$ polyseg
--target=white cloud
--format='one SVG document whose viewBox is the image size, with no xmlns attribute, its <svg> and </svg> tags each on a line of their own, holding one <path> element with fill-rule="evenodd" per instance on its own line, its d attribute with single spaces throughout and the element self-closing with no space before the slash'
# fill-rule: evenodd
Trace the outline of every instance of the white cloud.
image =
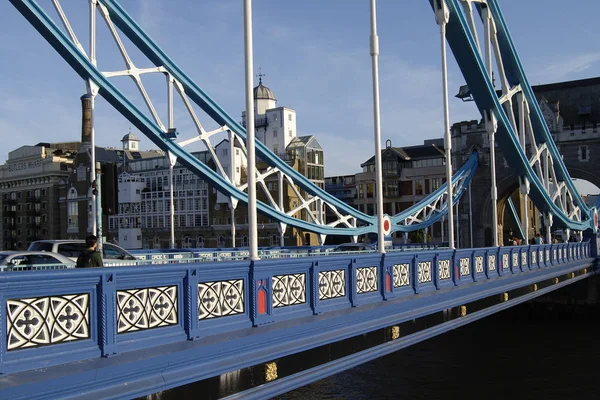
<svg viewBox="0 0 600 400">
<path fill-rule="evenodd" d="M 593 67 L 597 68 L 600 64 L 600 52 L 589 52 L 591 53 L 573 54 L 563 54 L 559 60 L 541 60 L 542 64 L 538 64 L 537 68 L 532 69 L 531 75 L 533 80 L 531 84 L 556 82 L 556 81 L 577 79 L 585 72 L 589 71 Z"/>
</svg>

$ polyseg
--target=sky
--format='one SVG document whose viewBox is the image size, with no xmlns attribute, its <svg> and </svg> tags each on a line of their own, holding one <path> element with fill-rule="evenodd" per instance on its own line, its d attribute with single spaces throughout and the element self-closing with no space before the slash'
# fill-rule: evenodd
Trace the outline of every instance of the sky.
<svg viewBox="0 0 600 400">
<path fill-rule="evenodd" d="M 314 135 L 325 150 L 325 176 L 357 173 L 360 165 L 374 154 L 371 57 L 369 51 L 370 19 L 369 0 L 253 0 L 253 32 L 254 72 L 263 71 L 263 84 L 274 92 L 279 105 L 296 109 L 298 136 Z M 80 96 L 86 92 L 84 83 L 8 1 L 0 1 L 0 161 L 4 164 L 9 152 L 23 145 L 79 140 L 81 129 Z M 427 0 L 378 0 L 377 5 L 377 26 L 380 43 L 379 69 L 382 143 L 389 139 L 394 146 L 419 145 L 425 139 L 443 137 L 443 121 L 439 29 Z M 121 4 L 158 45 L 211 97 L 239 122 L 245 105 L 243 14 L 243 0 L 122 0 Z M 594 0 L 567 2 L 563 0 L 498 0 L 530 84 L 535 85 L 600 76 L 600 29 L 596 26 L 600 3 Z M 130 130 L 130 123 L 100 98 L 96 104 L 95 127 L 97 145 L 121 148 L 120 139 Z M 448 72 L 451 122 L 481 118 L 473 103 L 465 103 L 453 97 L 464 80 L 449 50 Z M 123 63 L 103 25 L 98 32 L 98 66 L 103 71 L 123 69 Z M 82 43 L 87 43 L 87 1 L 62 0 L 62 5 Z M 149 92 L 160 110 L 166 109 L 163 82 L 151 77 L 148 81 Z M 123 91 L 137 101 L 141 101 L 132 83 L 124 78 L 115 78 Z M 185 120 L 176 126 L 187 137 L 193 136 L 191 122 Z M 131 51 L 138 67 L 151 67 L 139 52 Z M 599 192 L 593 185 L 577 182 L 582 194 Z M 51 16 L 55 16 L 51 0 L 37 0 Z M 140 137 L 141 150 L 155 148 L 151 142 L 133 129 Z M 209 130 L 218 126 L 203 115 L 200 122 Z"/>
</svg>

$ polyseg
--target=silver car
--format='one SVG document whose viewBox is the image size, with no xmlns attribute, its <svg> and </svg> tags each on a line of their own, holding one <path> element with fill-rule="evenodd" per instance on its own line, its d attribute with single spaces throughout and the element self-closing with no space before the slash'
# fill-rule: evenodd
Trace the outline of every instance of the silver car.
<svg viewBox="0 0 600 400">
<path fill-rule="evenodd" d="M 67 257 L 76 262 L 79 254 L 87 248 L 85 240 L 41 240 L 32 242 L 28 248 L 29 251 L 44 251 L 58 253 Z M 135 265 L 136 258 L 124 249 L 112 243 L 102 243 L 103 258 L 105 265 L 115 264 L 116 265 Z"/>
<path fill-rule="evenodd" d="M 34 251 L 0 251 L 0 270 L 5 271 L 39 270 L 42 269 L 52 269 L 75 268 L 75 262 L 69 258 L 57 253 Z"/>
</svg>

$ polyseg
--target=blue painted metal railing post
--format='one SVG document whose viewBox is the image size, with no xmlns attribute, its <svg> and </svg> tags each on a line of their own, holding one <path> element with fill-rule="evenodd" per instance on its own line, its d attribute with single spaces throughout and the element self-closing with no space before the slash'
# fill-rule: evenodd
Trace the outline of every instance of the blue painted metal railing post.
<svg viewBox="0 0 600 400">
<path fill-rule="evenodd" d="M 0 295 L 0 375 L 4 374 L 5 372 L 4 360 L 6 351 L 4 338 L 7 338 L 7 324 L 3 322 L 7 320 L 6 315 L 6 298 Z M 2 283 L 0 286 L 0 293 L 5 293 L 7 285 L 7 283 Z"/>
<path fill-rule="evenodd" d="M 348 270 L 348 278 L 350 283 L 350 287 L 349 291 L 350 299 L 351 306 L 354 307 L 358 306 L 357 299 L 357 282 L 356 278 L 357 272 L 357 262 L 356 258 L 352 258 Z"/>
<path fill-rule="evenodd" d="M 184 325 L 188 340 L 193 340 L 199 338 L 197 313 L 192 312 L 198 309 L 198 272 L 196 268 L 191 268 L 187 270 L 184 280 L 184 308 L 185 312 L 184 317 Z"/>
<path fill-rule="evenodd" d="M 319 273 L 319 261 L 314 261 L 311 266 L 309 279 L 311 283 L 310 298 L 310 304 L 313 314 L 316 315 L 320 314 L 319 307 L 319 296 L 320 292 Z"/>
<path fill-rule="evenodd" d="M 251 304 L 252 322 L 253 326 L 257 326 L 273 322 L 273 288 L 272 286 L 273 272 L 267 268 L 261 268 L 256 261 L 252 260 L 250 269 L 251 273 L 250 286 L 251 284 Z"/>
<path fill-rule="evenodd" d="M 381 274 L 380 280 L 382 300 L 386 300 L 390 299 L 394 297 L 393 291 L 394 281 L 394 276 L 393 265 L 386 262 L 386 254 L 382 254 L 381 259 L 380 268 Z"/>
<path fill-rule="evenodd" d="M 117 334 L 117 324 L 116 317 L 117 313 L 116 306 L 116 274 L 112 273 L 104 273 L 101 277 L 98 294 L 98 313 L 100 326 L 98 326 L 99 336 L 99 343 L 102 354 L 105 357 L 116 354 L 117 350 L 116 338 Z"/>
</svg>

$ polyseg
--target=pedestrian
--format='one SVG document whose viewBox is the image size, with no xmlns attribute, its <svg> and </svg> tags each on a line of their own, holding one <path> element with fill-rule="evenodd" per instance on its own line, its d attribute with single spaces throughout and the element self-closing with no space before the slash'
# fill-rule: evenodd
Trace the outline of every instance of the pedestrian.
<svg viewBox="0 0 600 400">
<path fill-rule="evenodd" d="M 86 250 L 82 251 L 79 256 L 77 260 L 76 267 L 79 268 L 98 267 L 102 267 L 103 265 L 102 257 L 101 253 L 97 251 L 97 238 L 95 235 L 91 235 L 86 238 Z"/>
<path fill-rule="evenodd" d="M 538 244 L 544 244 L 543 238 L 542 238 L 540 233 L 537 233 L 535 239 L 535 243 Z"/>
</svg>

